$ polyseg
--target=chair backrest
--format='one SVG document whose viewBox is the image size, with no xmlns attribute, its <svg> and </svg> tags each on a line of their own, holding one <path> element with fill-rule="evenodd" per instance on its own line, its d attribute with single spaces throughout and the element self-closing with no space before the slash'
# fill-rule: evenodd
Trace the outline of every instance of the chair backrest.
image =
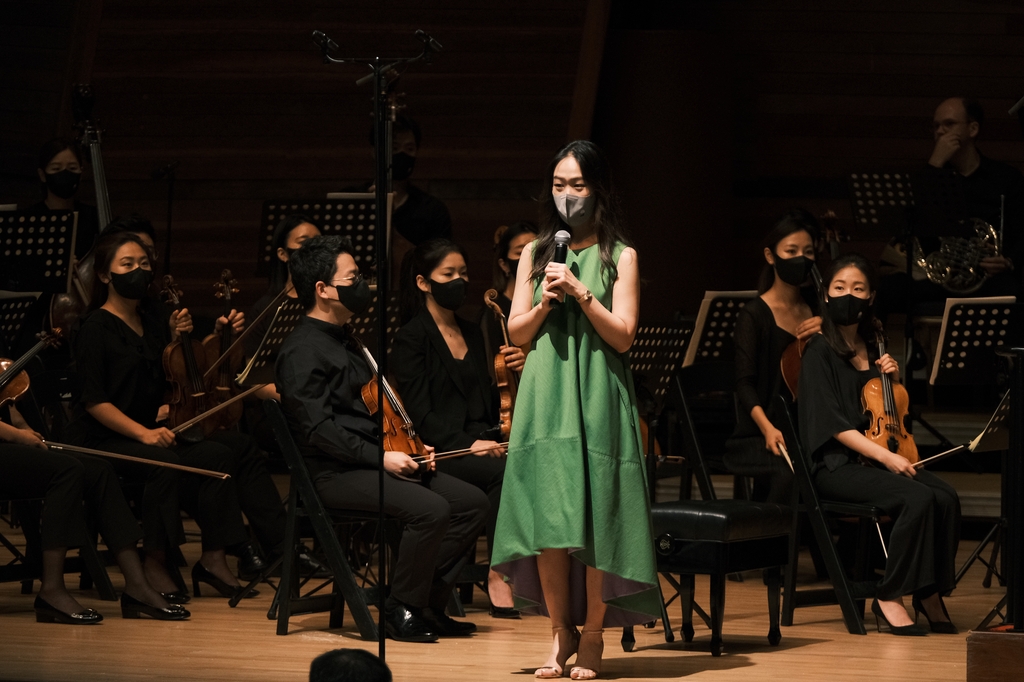
<svg viewBox="0 0 1024 682">
<path fill-rule="evenodd" d="M 678 420 L 684 456 L 696 475 L 703 499 L 716 499 L 710 476 L 712 468 L 725 471 L 721 463 L 725 443 L 735 428 L 734 385 L 735 370 L 733 362 L 706 362 L 681 368 L 673 378 L 670 398 L 678 410 L 679 416 Z"/>
<path fill-rule="evenodd" d="M 327 512 L 316 490 L 303 457 L 295 441 L 280 404 L 277 400 L 267 398 L 264 402 L 264 409 L 273 432 L 278 442 L 291 476 L 291 484 L 296 487 L 301 505 L 309 515 L 317 514 L 326 518 Z"/>
</svg>

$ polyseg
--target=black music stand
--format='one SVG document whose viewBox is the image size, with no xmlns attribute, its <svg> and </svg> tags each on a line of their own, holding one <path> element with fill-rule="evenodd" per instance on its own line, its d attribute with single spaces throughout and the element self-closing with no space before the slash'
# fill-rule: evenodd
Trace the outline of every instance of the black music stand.
<svg viewBox="0 0 1024 682">
<path fill-rule="evenodd" d="M 907 211 L 914 203 L 909 176 L 904 173 L 853 173 L 849 176 L 848 181 L 853 219 L 859 232 L 880 233 L 888 235 L 901 235 L 907 233 Z"/>
<path fill-rule="evenodd" d="M 271 265 L 276 259 L 273 242 L 273 233 L 281 219 L 291 214 L 299 213 L 308 215 L 325 235 L 348 236 L 352 241 L 356 263 L 365 277 L 369 277 L 375 262 L 376 225 L 377 221 L 376 202 L 374 193 L 329 193 L 328 199 L 304 200 L 272 200 L 264 202 L 260 225 L 259 246 L 256 275 L 269 275 Z M 387 226 L 390 235 L 391 195 L 388 199 Z"/>
<path fill-rule="evenodd" d="M 1015 297 L 982 297 L 978 298 L 953 298 L 947 299 L 940 329 L 939 339 L 929 381 L 930 385 L 994 385 L 1002 363 L 996 353 L 1019 340 L 1020 314 L 1014 314 L 1018 307 Z"/>
<path fill-rule="evenodd" d="M 746 291 L 707 291 L 700 307 L 690 342 L 687 347 L 682 366 L 686 367 L 699 362 L 720 361 L 731 362 L 734 358 L 735 349 L 733 341 L 733 331 L 738 313 L 749 300 L 757 296 L 757 292 L 753 290 Z"/>
<path fill-rule="evenodd" d="M 255 352 L 236 380 L 239 385 L 248 387 L 275 382 L 275 365 L 278 353 L 284 342 L 305 315 L 305 311 L 298 300 L 286 297 L 275 313 L 266 333 Z"/>
<path fill-rule="evenodd" d="M 10 294 L 6 292 L 0 292 L 0 337 L 9 353 L 19 338 L 26 319 L 38 300 L 38 294 Z"/>
<path fill-rule="evenodd" d="M 371 303 L 364 312 L 352 318 L 349 323 L 352 329 L 353 335 L 360 339 L 369 348 L 376 348 L 378 333 L 378 315 L 379 311 L 378 298 L 376 292 Z M 400 292 L 394 291 L 388 294 L 388 303 L 386 311 L 386 331 L 388 342 L 388 354 L 393 347 L 394 335 L 401 326 L 399 306 L 400 298 Z"/>
<path fill-rule="evenodd" d="M 648 414 L 652 417 L 663 404 L 671 383 L 672 377 L 682 364 L 685 356 L 687 342 L 694 330 L 690 327 L 652 325 L 639 327 L 630 350 L 630 361 L 631 371 L 652 394 L 655 401 L 655 410 Z"/>
<path fill-rule="evenodd" d="M 71 285 L 71 266 L 77 231 L 77 211 L 50 211 L 40 214 L 35 214 L 25 211 L 0 212 L 0 289 L 21 292 L 66 293 Z"/>
</svg>

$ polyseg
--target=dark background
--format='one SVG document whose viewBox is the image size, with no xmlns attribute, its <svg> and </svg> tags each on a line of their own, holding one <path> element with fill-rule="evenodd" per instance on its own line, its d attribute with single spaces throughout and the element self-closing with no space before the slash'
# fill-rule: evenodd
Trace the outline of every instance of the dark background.
<svg viewBox="0 0 1024 682">
<path fill-rule="evenodd" d="M 445 48 L 433 65 L 412 67 L 400 82 L 409 111 L 425 132 L 413 180 L 446 201 L 453 215 L 456 239 L 470 251 L 474 301 L 490 281 L 492 234 L 498 225 L 533 216 L 547 160 L 568 139 L 590 136 L 608 150 L 641 257 L 644 322 L 666 321 L 679 311 L 693 315 L 704 290 L 753 288 L 760 263 L 759 239 L 789 206 L 835 210 L 854 240 L 847 247 L 876 257 L 888 235 L 854 231 L 844 177 L 852 171 L 909 169 L 926 161 L 931 149 L 930 120 L 936 104 L 949 95 L 980 98 L 989 116 L 979 144 L 984 154 L 1017 164 L 1024 155 L 1020 129 L 1005 112 L 1024 92 L 1024 3 L 959 0 L 766 1 L 520 0 L 505 3 L 463 0 L 288 0 L 57 0 L 50 2 L 0 2 L 0 203 L 33 204 L 41 194 L 35 174 L 37 148 L 51 136 L 71 133 L 70 83 L 90 82 L 95 91 L 113 213 L 142 212 L 164 231 L 166 185 L 149 178 L 153 168 L 179 160 L 174 226 L 174 270 L 193 308 L 215 308 L 211 286 L 225 266 L 241 279 L 243 303 L 261 295 L 266 283 L 254 275 L 261 202 L 284 197 L 315 198 L 371 177 L 369 89 L 353 85 L 362 69 L 322 65 L 309 37 L 313 29 L 323 30 L 341 45 L 341 53 L 414 54 L 416 29 L 428 30 Z M 78 197 L 92 204 L 92 183 L 84 183 Z"/>
</svg>

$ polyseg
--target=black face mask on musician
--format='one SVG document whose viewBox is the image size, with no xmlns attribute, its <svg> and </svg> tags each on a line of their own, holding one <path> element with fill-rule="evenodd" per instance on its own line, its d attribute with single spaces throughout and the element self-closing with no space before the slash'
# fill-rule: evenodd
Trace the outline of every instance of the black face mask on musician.
<svg viewBox="0 0 1024 682">
<path fill-rule="evenodd" d="M 74 196 L 78 189 L 81 178 L 81 172 L 76 172 L 68 170 L 64 170 L 54 173 L 46 173 L 46 185 L 50 192 L 62 199 L 68 199 Z"/>
<path fill-rule="evenodd" d="M 115 291 L 122 297 L 129 300 L 140 300 L 146 297 L 155 275 L 151 270 L 138 267 L 126 273 L 109 273 Z"/>
<path fill-rule="evenodd" d="M 410 177 L 415 166 L 415 157 L 403 152 L 392 155 L 391 161 L 392 169 L 392 179 L 396 181 L 406 180 Z"/>
<path fill-rule="evenodd" d="M 458 277 L 450 281 L 442 283 L 430 280 L 431 287 L 430 292 L 439 306 L 448 310 L 455 311 L 464 303 L 467 291 L 467 282 L 460 277 Z"/>
<path fill-rule="evenodd" d="M 826 305 L 828 315 L 832 322 L 838 326 L 847 326 L 859 323 L 872 310 L 872 303 L 870 298 L 860 298 L 851 294 L 829 298 Z"/>
<path fill-rule="evenodd" d="M 365 311 L 368 307 L 372 299 L 372 294 L 367 281 L 360 276 L 358 276 L 357 280 L 348 286 L 335 285 L 339 302 L 348 310 L 357 315 Z"/>
<path fill-rule="evenodd" d="M 775 257 L 774 267 L 777 275 L 784 282 L 793 286 L 799 286 L 807 281 L 809 275 L 814 264 L 813 260 L 801 255 L 799 256 L 788 258 Z"/>
</svg>

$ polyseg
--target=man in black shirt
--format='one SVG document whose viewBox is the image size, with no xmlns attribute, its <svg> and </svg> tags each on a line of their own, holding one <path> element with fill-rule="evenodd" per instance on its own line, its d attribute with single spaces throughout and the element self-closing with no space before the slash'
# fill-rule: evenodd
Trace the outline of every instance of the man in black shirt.
<svg viewBox="0 0 1024 682">
<path fill-rule="evenodd" d="M 378 497 L 379 456 L 377 423 L 361 400 L 361 389 L 373 376 L 345 325 L 370 303 L 371 292 L 359 274 L 348 239 L 323 235 L 309 240 L 291 256 L 289 263 L 297 297 L 307 314 L 283 344 L 276 365 L 276 383 L 283 407 L 322 500 L 329 507 L 377 512 L 383 504 L 384 512 L 404 523 L 385 616 L 386 635 L 401 641 L 430 642 L 441 636 L 466 636 L 475 630 L 475 624 L 451 620 L 444 612 L 454 579 L 483 526 L 489 505 L 486 495 L 475 487 L 441 473 L 432 473 L 422 484 L 393 477 L 414 475 L 420 467 L 406 452 L 389 451 L 384 454 L 384 500 Z"/>
</svg>

